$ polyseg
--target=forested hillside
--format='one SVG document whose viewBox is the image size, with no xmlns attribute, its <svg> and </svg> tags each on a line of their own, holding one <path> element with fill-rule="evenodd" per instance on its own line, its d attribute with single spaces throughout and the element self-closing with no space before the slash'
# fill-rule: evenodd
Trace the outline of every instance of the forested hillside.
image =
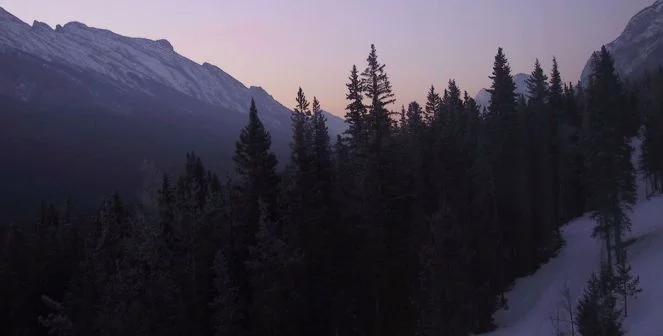
<svg viewBox="0 0 663 336">
<path fill-rule="evenodd" d="M 591 79 L 586 87 L 563 83 L 556 59 L 548 72 L 536 61 L 527 83 L 527 96 L 517 96 L 507 56 L 500 47 L 494 59 L 490 105 L 483 111 L 452 79 L 444 89 L 430 88 L 427 101 L 396 108 L 388 71 L 372 45 L 364 66 L 352 66 L 347 79 L 346 133 L 331 139 L 319 101 L 298 90 L 291 118 L 291 156 L 280 169 L 257 105 L 252 101 L 233 153 L 234 174 L 225 176 L 206 166 L 196 153 L 183 153 L 184 172 L 176 177 L 153 170 L 139 187 L 143 192 L 139 202 L 127 202 L 111 191 L 93 215 L 77 209 L 76 204 L 43 202 L 33 221 L 0 226 L 0 308 L 0 323 L 8 335 L 41 334 L 74 335 L 164 334 L 219 335 L 466 335 L 494 330 L 493 313 L 510 305 L 505 295 L 517 278 L 533 273 L 565 244 L 559 230 L 565 222 L 589 212 L 598 224 L 593 233 L 605 247 L 601 270 L 588 284 L 587 293 L 578 307 L 578 331 L 583 335 L 599 335 L 592 330 L 612 330 L 609 336 L 622 334 L 621 315 L 626 313 L 628 298 L 639 291 L 637 275 L 631 271 L 625 238 L 631 227 L 628 213 L 635 200 L 635 169 L 645 172 L 651 193 L 661 192 L 663 178 L 663 93 L 663 71 L 626 86 L 616 74 L 610 54 L 605 48 L 594 55 Z M 631 139 L 643 130 L 641 165 L 631 165 Z"/>
</svg>

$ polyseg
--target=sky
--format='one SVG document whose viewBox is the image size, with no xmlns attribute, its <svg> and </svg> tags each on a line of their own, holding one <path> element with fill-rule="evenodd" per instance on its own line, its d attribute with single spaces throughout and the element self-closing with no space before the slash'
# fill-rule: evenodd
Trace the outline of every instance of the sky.
<svg viewBox="0 0 663 336">
<path fill-rule="evenodd" d="M 36 19 L 54 26 L 77 20 L 93 27 L 109 29 L 122 35 L 170 40 L 177 52 L 199 63 L 208 62 L 216 65 L 248 86 L 261 86 L 287 107 L 293 107 L 297 89 L 301 86 L 308 96 L 317 96 L 325 110 L 343 116 L 345 105 L 345 83 L 353 63 L 363 70 L 370 45 L 374 43 L 392 81 L 397 100 L 395 110 L 413 100 L 423 101 L 429 86 L 444 87 L 451 78 L 472 95 L 489 84 L 493 58 L 499 45 L 504 48 L 514 72 L 530 72 L 537 57 L 549 72 L 552 57 L 557 56 L 564 81 L 576 82 L 591 52 L 612 41 L 619 35 L 631 17 L 655 0 L 317 0 L 0 0 L 0 6 L 29 24 Z"/>
</svg>

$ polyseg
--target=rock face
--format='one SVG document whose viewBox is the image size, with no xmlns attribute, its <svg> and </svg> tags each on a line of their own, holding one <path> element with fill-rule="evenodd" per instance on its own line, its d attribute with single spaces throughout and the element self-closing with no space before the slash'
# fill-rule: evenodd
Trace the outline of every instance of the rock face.
<svg viewBox="0 0 663 336">
<path fill-rule="evenodd" d="M 616 69 L 623 79 L 629 79 L 636 78 L 644 74 L 645 72 L 654 70 L 663 65 L 663 0 L 658 0 L 652 5 L 644 9 L 637 14 L 630 20 L 622 34 L 614 41 L 605 46 L 613 56 Z M 586 83 L 591 72 L 591 57 L 582 73 L 581 82 Z"/>
<path fill-rule="evenodd" d="M 5 192 L 0 195 L 0 216 L 18 212 L 21 207 L 35 208 L 43 200 L 60 200 L 67 197 L 94 207 L 99 197 L 118 191 L 129 197 L 134 196 L 145 177 L 145 163 L 161 172 L 176 173 L 183 163 L 186 152 L 195 151 L 209 167 L 221 174 L 232 173 L 232 156 L 239 131 L 247 121 L 250 99 L 255 99 L 262 120 L 271 133 L 274 150 L 284 163 L 288 158 L 290 137 L 290 111 L 260 87 L 248 87 L 216 66 L 207 63 L 200 65 L 177 53 L 169 41 L 125 37 L 106 30 L 89 27 L 83 23 L 73 22 L 53 28 L 39 21 L 29 26 L 0 7 L 0 133 L 0 184 Z M 331 137 L 342 131 L 342 120 L 327 113 Z"/>
</svg>

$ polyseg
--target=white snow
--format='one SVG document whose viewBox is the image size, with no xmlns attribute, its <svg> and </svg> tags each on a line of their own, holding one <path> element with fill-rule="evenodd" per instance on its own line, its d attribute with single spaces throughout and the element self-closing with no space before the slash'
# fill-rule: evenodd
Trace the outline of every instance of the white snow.
<svg viewBox="0 0 663 336">
<path fill-rule="evenodd" d="M 567 287 L 575 306 L 582 295 L 587 281 L 592 273 L 598 270 L 602 249 L 599 239 L 591 237 L 596 222 L 587 215 L 568 223 L 563 230 L 565 245 L 558 255 L 532 275 L 517 280 L 512 290 L 507 294 L 508 308 L 498 311 L 494 316 L 498 327 L 497 331 L 487 334 L 492 336 L 555 335 L 551 318 L 557 315 L 557 310 L 561 309 L 562 291 Z M 640 201 L 634 206 L 631 214 L 632 228 L 629 238 L 636 240 L 629 247 L 629 258 L 634 274 L 640 277 L 640 285 L 643 291 L 639 296 L 629 302 L 629 315 L 623 323 L 628 335 L 647 336 L 663 336 L 663 196 L 646 199 L 647 190 L 641 176 L 637 176 L 637 191 Z M 633 159 L 640 157 L 640 139 L 634 138 L 632 145 L 634 149 Z"/>
</svg>

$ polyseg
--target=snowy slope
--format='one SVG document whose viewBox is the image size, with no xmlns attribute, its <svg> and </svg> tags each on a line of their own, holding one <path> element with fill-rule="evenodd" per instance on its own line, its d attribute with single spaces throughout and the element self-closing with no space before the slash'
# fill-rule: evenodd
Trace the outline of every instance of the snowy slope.
<svg viewBox="0 0 663 336">
<path fill-rule="evenodd" d="M 640 76 L 646 71 L 656 70 L 659 66 L 663 65 L 663 0 L 659 0 L 650 6 L 642 10 L 631 19 L 620 36 L 606 46 L 613 56 L 615 61 L 615 66 L 622 78 L 627 78 Z M 583 83 L 586 83 L 591 71 L 590 64 L 591 58 L 584 69 L 581 78 Z"/>
<path fill-rule="evenodd" d="M 597 271 L 601 255 L 601 245 L 598 239 L 591 237 L 596 222 L 587 215 L 566 225 L 562 231 L 566 243 L 559 255 L 543 266 L 533 275 L 517 280 L 514 287 L 507 295 L 508 309 L 499 311 L 494 315 L 499 330 L 488 334 L 493 336 L 554 335 L 551 317 L 555 316 L 562 300 L 562 291 L 568 287 L 575 306 L 579 299 L 592 272 Z M 640 277 L 640 282 L 643 293 L 629 304 L 629 317 L 623 322 L 628 335 L 647 336 L 663 336 L 663 287 L 662 283 L 663 275 L 663 195 L 647 200 L 643 181 L 638 177 L 638 196 L 641 201 L 634 207 L 631 215 L 632 231 L 629 237 L 636 240 L 629 248 L 629 258 L 635 274 Z M 635 149 L 634 158 L 639 157 L 640 140 L 635 139 L 632 144 Z"/>
<path fill-rule="evenodd" d="M 554 335 L 551 320 L 560 304 L 562 291 L 567 285 L 575 303 L 580 298 L 590 274 L 598 269 L 601 247 L 599 241 L 591 236 L 595 224 L 593 220 L 586 216 L 572 222 L 566 226 L 563 233 L 566 243 L 559 255 L 531 276 L 517 280 L 514 288 L 507 296 L 509 309 L 497 312 L 495 316 L 499 329 L 486 335 L 500 336 L 541 335 Z M 629 257 L 635 274 L 639 276 L 643 293 L 629 305 L 630 315 L 623 323 L 629 335 L 650 336 L 663 335 L 663 287 L 660 282 L 663 277 L 663 196 L 639 203 L 635 208 L 632 215 L 633 229 L 631 236 L 637 240 L 629 249 Z"/>
<path fill-rule="evenodd" d="M 526 97 L 527 95 L 527 80 L 530 76 L 523 73 L 519 73 L 514 76 L 514 81 L 516 85 L 516 95 L 518 96 L 522 95 Z M 486 89 L 482 89 L 475 95 L 475 100 L 480 107 L 486 107 L 486 108 L 490 105 L 491 99 L 491 95 Z"/>
</svg>

